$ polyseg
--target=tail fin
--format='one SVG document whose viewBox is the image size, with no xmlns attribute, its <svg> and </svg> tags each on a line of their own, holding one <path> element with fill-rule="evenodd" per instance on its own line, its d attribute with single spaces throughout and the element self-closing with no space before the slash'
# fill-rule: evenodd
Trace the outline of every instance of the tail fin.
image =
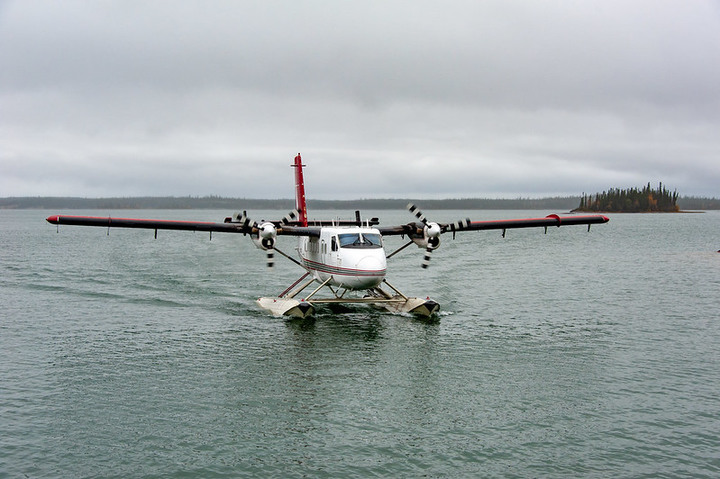
<svg viewBox="0 0 720 479">
<path fill-rule="evenodd" d="M 303 174 L 302 167 L 303 167 L 300 153 L 298 153 L 294 160 L 292 167 L 296 168 L 295 173 L 296 204 L 295 208 L 299 213 L 299 219 L 300 226 L 307 226 L 307 213 Z"/>
</svg>

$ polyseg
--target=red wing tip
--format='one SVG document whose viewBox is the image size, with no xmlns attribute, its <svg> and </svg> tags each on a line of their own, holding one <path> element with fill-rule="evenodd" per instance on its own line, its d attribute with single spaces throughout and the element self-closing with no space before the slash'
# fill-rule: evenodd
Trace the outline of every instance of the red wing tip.
<svg viewBox="0 0 720 479">
<path fill-rule="evenodd" d="M 49 222 L 49 223 L 56 224 L 59 222 L 59 215 L 52 215 L 54 216 L 50 216 L 45 220 Z"/>
</svg>

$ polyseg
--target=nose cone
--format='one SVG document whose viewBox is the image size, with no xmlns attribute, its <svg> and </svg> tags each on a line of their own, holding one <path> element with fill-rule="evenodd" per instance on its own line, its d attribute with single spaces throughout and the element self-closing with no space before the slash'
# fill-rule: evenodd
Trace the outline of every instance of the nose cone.
<svg viewBox="0 0 720 479">
<path fill-rule="evenodd" d="M 386 264 L 384 255 L 380 256 L 366 256 L 361 259 L 358 262 L 355 269 L 355 283 L 354 287 L 358 289 L 367 289 L 378 285 L 383 279 L 386 273 Z"/>
<path fill-rule="evenodd" d="M 386 268 L 386 264 L 377 256 L 364 256 L 357 264 L 357 269 L 371 274 L 373 273 L 380 273 L 384 274 Z"/>
</svg>

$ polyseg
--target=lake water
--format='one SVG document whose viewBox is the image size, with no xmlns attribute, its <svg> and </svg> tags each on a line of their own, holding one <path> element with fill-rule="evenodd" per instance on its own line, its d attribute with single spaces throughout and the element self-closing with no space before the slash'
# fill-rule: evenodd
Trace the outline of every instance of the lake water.
<svg viewBox="0 0 720 479">
<path fill-rule="evenodd" d="M 161 231 L 112 229 L 50 226 L 43 218 L 56 213 L 106 215 L 105 211 L 0 211 L 0 477 L 720 477 L 720 238 L 720 212 L 696 214 L 612 215 L 609 224 L 577 227 L 509 231 L 505 240 L 497 231 L 446 235 L 428 270 L 421 270 L 422 250 L 412 247 L 390 260 L 388 280 L 410 295 L 433 297 L 443 308 L 437 321 L 427 322 L 359 307 L 342 314 L 322 309 L 314 321 L 286 321 L 256 309 L 256 297 L 277 294 L 302 273 L 297 266 L 280 258 L 274 271 L 266 270 L 264 254 L 241 235 Z M 425 212 L 437 221 L 545 216 L 545 211 Z M 228 211 L 120 211 L 112 215 L 221 221 Z M 411 221 L 407 212 L 375 211 L 385 225 Z M 281 237 L 279 248 L 292 253 L 295 240 Z M 253 217 L 280 218 L 285 212 L 256 212 Z M 317 217 L 335 217 L 338 212 L 314 212 Z M 401 246 L 400 238 L 388 238 L 389 246 Z"/>
</svg>

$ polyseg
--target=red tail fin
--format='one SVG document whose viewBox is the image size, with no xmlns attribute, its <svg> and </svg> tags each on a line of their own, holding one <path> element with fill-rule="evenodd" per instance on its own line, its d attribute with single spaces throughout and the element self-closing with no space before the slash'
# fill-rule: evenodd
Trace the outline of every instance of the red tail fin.
<svg viewBox="0 0 720 479">
<path fill-rule="evenodd" d="M 299 222 L 301 226 L 307 226 L 307 213 L 303 174 L 302 167 L 303 167 L 300 153 L 298 153 L 292 166 L 296 168 L 295 173 L 296 202 L 296 206 L 295 206 L 299 213 Z"/>
</svg>

